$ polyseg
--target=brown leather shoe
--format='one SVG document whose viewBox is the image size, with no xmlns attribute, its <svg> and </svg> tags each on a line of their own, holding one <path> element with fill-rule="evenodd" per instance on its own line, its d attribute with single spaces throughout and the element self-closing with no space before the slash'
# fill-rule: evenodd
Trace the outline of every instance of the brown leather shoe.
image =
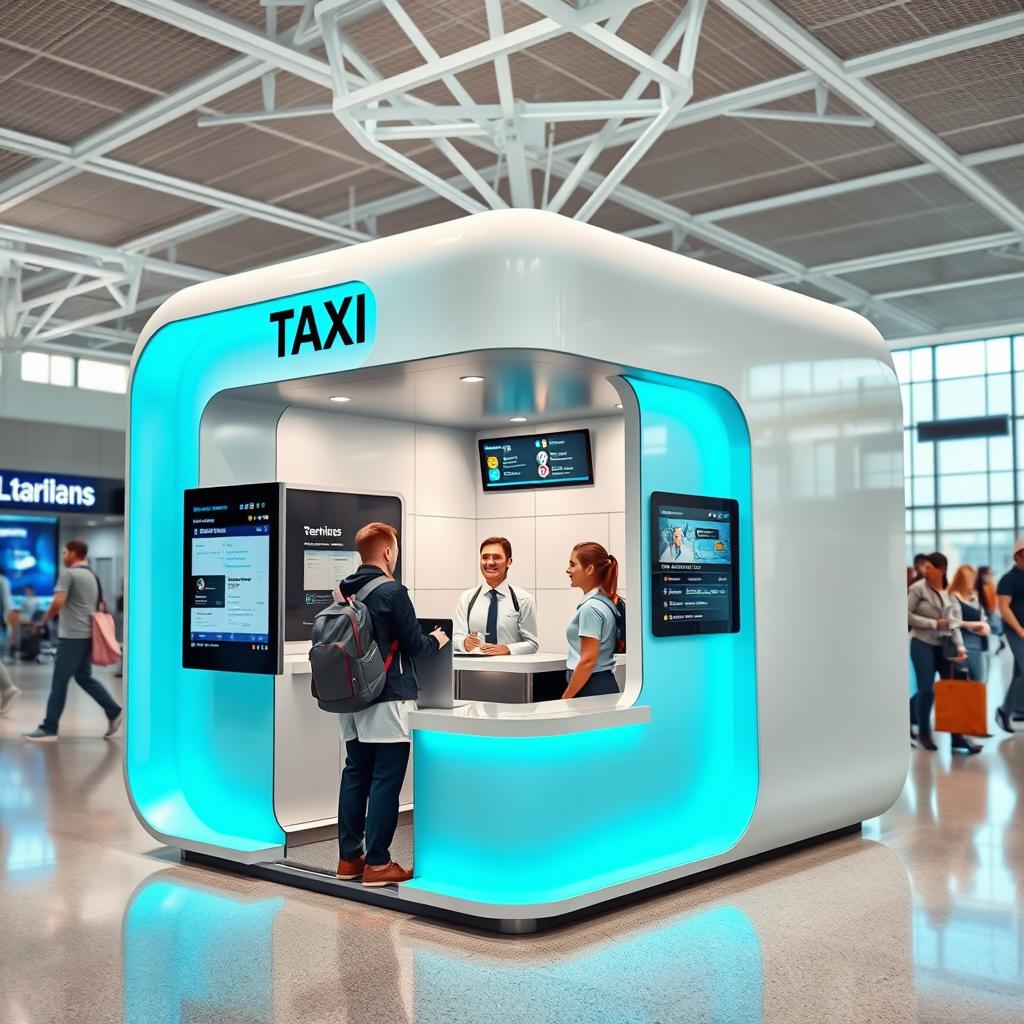
<svg viewBox="0 0 1024 1024">
<path fill-rule="evenodd" d="M 413 876 L 413 871 L 405 869 L 395 862 L 377 866 L 367 865 L 363 871 L 363 885 L 369 887 L 379 887 L 409 881 Z"/>
<path fill-rule="evenodd" d="M 352 861 L 339 859 L 336 876 L 340 880 L 353 880 L 358 878 L 363 875 L 365 867 L 365 862 L 362 855 Z"/>
</svg>

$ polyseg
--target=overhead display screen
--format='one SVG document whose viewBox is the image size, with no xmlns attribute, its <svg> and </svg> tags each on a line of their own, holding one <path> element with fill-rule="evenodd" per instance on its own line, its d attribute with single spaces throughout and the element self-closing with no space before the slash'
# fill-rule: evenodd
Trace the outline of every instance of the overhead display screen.
<svg viewBox="0 0 1024 1024">
<path fill-rule="evenodd" d="M 651 563 L 652 631 L 656 637 L 734 632 L 739 631 L 738 530 L 738 505 L 736 500 L 660 492 L 654 492 L 651 498 Z"/>
<path fill-rule="evenodd" d="M 587 485 L 594 483 L 589 429 L 577 430 L 478 440 L 482 483 L 485 492 L 521 488 L 546 488 L 556 486 Z"/>
<path fill-rule="evenodd" d="M 281 483 L 270 483 L 194 489 L 185 491 L 183 649 L 183 667 L 247 673 L 280 674 L 281 669 L 280 616 L 279 590 Z"/>
<path fill-rule="evenodd" d="M 334 589 L 341 580 L 353 573 L 361 562 L 355 548 L 355 535 L 361 527 L 371 522 L 382 522 L 401 530 L 402 503 L 399 497 L 310 490 L 287 487 L 285 499 L 286 518 L 285 539 L 285 601 L 284 628 L 286 641 L 309 641 L 314 619 L 317 613 L 332 603 Z M 401 581 L 401 537 L 395 578 Z"/>
<path fill-rule="evenodd" d="M 7 578 L 15 605 L 20 607 L 25 586 L 31 586 L 37 596 L 46 597 L 53 594 L 57 575 L 58 521 L 56 517 L 14 516 L 0 516 L 0 569 Z"/>
</svg>

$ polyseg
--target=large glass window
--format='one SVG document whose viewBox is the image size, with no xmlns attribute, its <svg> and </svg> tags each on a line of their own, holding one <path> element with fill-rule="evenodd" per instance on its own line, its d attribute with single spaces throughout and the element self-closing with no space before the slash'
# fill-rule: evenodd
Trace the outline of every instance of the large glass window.
<svg viewBox="0 0 1024 1024">
<path fill-rule="evenodd" d="M 915 552 L 944 551 L 953 569 L 963 563 L 992 565 L 999 574 L 1009 565 L 1012 540 L 1024 530 L 1024 335 L 898 350 L 892 356 L 901 387 L 904 409 L 908 565 Z M 1012 418 L 1010 436 L 922 443 L 917 440 L 917 427 L 920 422 L 1006 414 Z"/>
</svg>

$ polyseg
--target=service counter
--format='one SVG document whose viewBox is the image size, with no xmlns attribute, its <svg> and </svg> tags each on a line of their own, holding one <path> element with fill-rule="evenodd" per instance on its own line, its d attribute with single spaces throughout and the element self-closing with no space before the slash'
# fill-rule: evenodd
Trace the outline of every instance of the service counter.
<svg viewBox="0 0 1024 1024">
<path fill-rule="evenodd" d="M 564 674 L 566 670 L 566 658 L 564 654 L 550 653 L 537 653 L 528 655 L 487 656 L 467 654 L 454 656 L 455 700 L 495 703 L 532 704 L 535 699 L 534 679 L 544 673 Z M 624 681 L 625 655 L 615 655 L 615 672 L 621 691 Z"/>
</svg>

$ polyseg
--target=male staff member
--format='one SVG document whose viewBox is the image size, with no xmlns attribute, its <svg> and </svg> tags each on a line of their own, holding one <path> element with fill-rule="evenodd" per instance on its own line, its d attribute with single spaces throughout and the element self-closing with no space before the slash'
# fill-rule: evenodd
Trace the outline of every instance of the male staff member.
<svg viewBox="0 0 1024 1024">
<path fill-rule="evenodd" d="M 467 652 L 477 651 L 483 655 L 520 655 L 536 653 L 539 646 L 534 599 L 531 594 L 519 587 L 511 588 L 506 577 L 512 564 L 512 549 L 509 540 L 503 537 L 489 537 L 480 546 L 480 563 L 483 585 L 465 591 L 458 601 L 453 624 L 453 639 L 456 651 Z"/>
</svg>

